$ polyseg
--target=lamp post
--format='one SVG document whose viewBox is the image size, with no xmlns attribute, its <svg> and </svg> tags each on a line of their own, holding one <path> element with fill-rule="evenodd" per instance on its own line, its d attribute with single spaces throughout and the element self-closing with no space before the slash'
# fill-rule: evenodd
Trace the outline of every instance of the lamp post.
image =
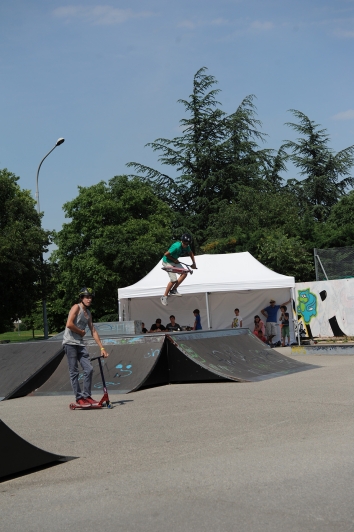
<svg viewBox="0 0 354 532">
<path fill-rule="evenodd" d="M 42 304 L 43 314 L 44 334 L 44 338 L 48 340 L 48 327 L 46 305 L 46 286 L 45 275 L 42 268 L 42 276 L 41 280 L 42 288 Z M 36 193 L 37 211 L 40 215 L 39 191 L 38 184 L 39 173 L 41 166 L 43 162 L 56 147 L 61 145 L 66 140 L 63 138 L 59 138 L 54 146 L 43 158 L 40 163 L 37 171 L 36 186 Z M 41 262 L 43 266 L 43 253 L 41 253 Z"/>
</svg>

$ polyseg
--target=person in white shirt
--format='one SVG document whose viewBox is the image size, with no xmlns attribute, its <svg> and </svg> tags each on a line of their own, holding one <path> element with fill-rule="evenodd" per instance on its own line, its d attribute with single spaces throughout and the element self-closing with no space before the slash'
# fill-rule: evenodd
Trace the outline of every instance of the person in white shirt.
<svg viewBox="0 0 354 532">
<path fill-rule="evenodd" d="M 237 307 L 234 312 L 235 312 L 235 317 L 232 322 L 231 327 L 232 328 L 238 328 L 242 327 L 242 318 L 239 313 L 239 309 Z"/>
</svg>

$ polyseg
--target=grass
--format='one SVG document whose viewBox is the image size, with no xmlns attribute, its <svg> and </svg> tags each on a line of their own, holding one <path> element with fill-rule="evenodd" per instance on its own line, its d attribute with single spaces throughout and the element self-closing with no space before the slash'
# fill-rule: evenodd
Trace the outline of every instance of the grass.
<svg viewBox="0 0 354 532">
<path fill-rule="evenodd" d="M 44 338 L 44 332 L 41 330 L 35 330 L 34 333 L 35 337 L 33 339 L 33 334 L 32 330 L 28 330 L 28 331 L 13 332 L 9 332 L 1 334 L 0 335 L 0 342 L 4 341 L 17 342 L 22 342 L 36 340 L 43 340 Z"/>
</svg>

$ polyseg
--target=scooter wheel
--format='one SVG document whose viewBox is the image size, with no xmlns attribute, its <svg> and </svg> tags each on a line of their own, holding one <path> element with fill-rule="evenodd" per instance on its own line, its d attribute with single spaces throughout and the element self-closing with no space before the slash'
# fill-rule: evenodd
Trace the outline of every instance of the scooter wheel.
<svg viewBox="0 0 354 532">
<path fill-rule="evenodd" d="M 106 406 L 108 406 L 106 407 L 110 409 L 113 408 L 112 404 L 109 402 L 107 402 Z"/>
<path fill-rule="evenodd" d="M 69 406 L 69 407 L 71 410 L 75 410 L 76 407 L 74 403 L 71 403 Z"/>
</svg>

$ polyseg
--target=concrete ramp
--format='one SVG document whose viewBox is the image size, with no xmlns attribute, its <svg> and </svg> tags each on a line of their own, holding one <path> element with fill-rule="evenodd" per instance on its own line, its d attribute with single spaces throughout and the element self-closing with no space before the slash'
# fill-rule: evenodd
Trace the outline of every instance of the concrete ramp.
<svg viewBox="0 0 354 532">
<path fill-rule="evenodd" d="M 207 331 L 197 331 L 186 333 L 178 333 L 169 335 L 168 358 L 171 382 L 183 382 L 221 380 L 244 382 L 252 382 L 285 375 L 296 372 L 315 368 L 315 366 L 294 360 L 283 355 L 268 346 L 255 337 L 248 329 L 229 329 L 231 330 Z"/>
<path fill-rule="evenodd" d="M 143 335 L 134 337 L 112 338 L 105 338 L 101 339 L 109 355 L 107 359 L 102 360 L 105 378 L 109 394 L 116 393 L 129 393 L 140 388 L 168 383 L 168 371 L 166 355 L 162 354 L 162 349 L 165 339 L 165 335 Z M 65 355 L 59 366 L 46 383 L 36 390 L 35 395 L 73 394 L 70 382 L 67 360 Z M 95 360 L 93 364 L 94 368 L 92 392 L 95 397 L 102 393 L 102 383 L 98 364 Z M 100 351 L 94 340 L 89 340 L 86 344 L 91 357 L 99 356 Z M 83 380 L 83 372 L 80 376 L 80 385 Z"/>
<path fill-rule="evenodd" d="M 66 462 L 74 457 L 60 456 L 43 450 L 29 443 L 14 432 L 0 419 L 0 480 L 4 481 L 4 477 L 15 476 L 27 471 L 46 466 L 50 464 L 55 464 L 61 462 Z"/>
<path fill-rule="evenodd" d="M 63 351 L 61 342 L 35 341 L 34 342 L 12 343 L 0 345 L 0 400 L 8 399 L 25 396 L 44 383 L 57 367 L 63 355 Z"/>
</svg>

